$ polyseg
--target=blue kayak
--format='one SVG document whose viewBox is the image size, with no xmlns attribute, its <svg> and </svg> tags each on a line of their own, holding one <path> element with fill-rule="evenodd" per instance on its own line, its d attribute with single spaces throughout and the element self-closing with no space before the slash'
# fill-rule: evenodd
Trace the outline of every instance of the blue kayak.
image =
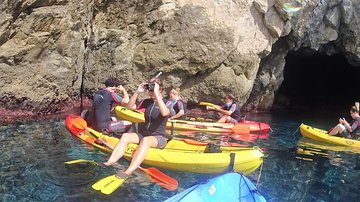
<svg viewBox="0 0 360 202">
<path fill-rule="evenodd" d="M 193 186 L 173 196 L 164 202 L 215 202 L 223 201 L 230 202 L 236 201 L 251 202 L 266 202 L 266 200 L 257 190 L 255 186 L 249 179 L 242 175 L 238 173 L 228 173 L 211 179 L 205 183 L 201 183 Z"/>
</svg>

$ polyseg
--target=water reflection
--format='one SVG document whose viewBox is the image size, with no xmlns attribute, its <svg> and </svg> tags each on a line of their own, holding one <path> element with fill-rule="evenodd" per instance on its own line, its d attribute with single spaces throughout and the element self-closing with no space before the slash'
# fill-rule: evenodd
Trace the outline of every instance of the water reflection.
<svg viewBox="0 0 360 202">
<path fill-rule="evenodd" d="M 68 169 L 64 166 L 64 162 L 75 159 L 92 159 L 98 162 L 102 162 L 107 158 L 108 154 L 93 148 L 72 137 L 66 129 L 62 120 L 49 120 L 40 122 L 18 123 L 4 126 L 0 126 L 1 151 L 0 156 L 0 200 L 5 201 L 118 201 L 161 201 L 194 184 L 205 180 L 216 175 L 176 172 L 165 170 L 161 170 L 179 181 L 179 189 L 175 192 L 170 192 L 149 181 L 143 173 L 135 172 L 123 186 L 109 196 L 105 196 L 92 190 L 90 185 L 99 179 L 113 173 L 114 169 L 98 167 L 90 168 L 83 171 Z M 247 114 L 248 120 L 264 121 L 270 124 L 274 132 L 263 138 L 258 138 L 247 141 L 239 138 L 239 144 L 256 145 L 266 149 L 264 162 L 259 183 L 259 189 L 268 201 L 357 201 L 359 197 L 360 185 L 358 181 L 360 174 L 360 158 L 358 153 L 333 147 L 320 147 L 315 142 L 310 143 L 303 139 L 297 130 L 302 120 L 294 119 L 287 115 L 255 114 Z M 212 134 L 199 134 L 194 138 L 202 138 L 207 141 L 215 141 L 223 140 L 231 142 L 236 142 L 235 138 L 231 139 L 226 136 L 216 136 Z M 249 179 L 256 179 L 260 176 L 259 170 L 249 175 Z M 127 166 L 129 162 L 121 160 L 120 163 Z M 300 158 L 307 158 L 312 160 L 305 160 Z M 319 124 L 324 128 L 328 126 Z"/>
</svg>

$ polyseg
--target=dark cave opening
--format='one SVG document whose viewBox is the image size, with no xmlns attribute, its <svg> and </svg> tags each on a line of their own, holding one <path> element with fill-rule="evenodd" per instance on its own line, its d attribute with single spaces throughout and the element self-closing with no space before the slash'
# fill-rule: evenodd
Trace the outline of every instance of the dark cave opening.
<svg viewBox="0 0 360 202">
<path fill-rule="evenodd" d="M 322 112 L 327 111 L 340 112 L 338 111 L 346 112 L 353 106 L 355 101 L 360 101 L 360 66 L 356 67 L 349 64 L 344 55 L 335 55 L 331 56 L 316 54 L 309 56 L 304 56 L 299 53 L 291 52 L 285 57 L 286 63 L 284 70 L 284 80 L 277 92 L 275 97 L 274 108 L 279 108 L 286 109 L 290 111 L 313 112 Z"/>
</svg>

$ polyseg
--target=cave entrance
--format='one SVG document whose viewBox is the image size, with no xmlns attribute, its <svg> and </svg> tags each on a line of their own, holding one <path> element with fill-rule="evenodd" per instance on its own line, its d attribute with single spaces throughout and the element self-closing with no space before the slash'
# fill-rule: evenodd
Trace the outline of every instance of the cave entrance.
<svg viewBox="0 0 360 202">
<path fill-rule="evenodd" d="M 274 106 L 283 107 L 292 111 L 295 110 L 300 110 L 303 112 L 322 112 L 320 111 L 348 112 L 349 108 L 353 105 L 355 101 L 360 101 L 360 67 L 350 65 L 344 55 L 335 55 L 331 56 L 316 54 L 309 56 L 304 56 L 296 52 L 289 52 L 285 58 L 286 62 L 284 70 L 284 80 L 277 92 L 275 98 Z"/>
</svg>

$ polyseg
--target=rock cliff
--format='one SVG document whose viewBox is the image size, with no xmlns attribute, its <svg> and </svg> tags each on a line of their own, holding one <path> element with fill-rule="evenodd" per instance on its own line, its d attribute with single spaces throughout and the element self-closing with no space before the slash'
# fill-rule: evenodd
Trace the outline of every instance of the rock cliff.
<svg viewBox="0 0 360 202">
<path fill-rule="evenodd" d="M 139 83 L 162 71 L 168 89 L 173 86 L 182 88 L 182 97 L 192 102 L 207 101 L 218 103 L 229 92 L 236 94 L 244 110 L 268 110 L 272 105 L 275 93 L 283 80 L 283 72 L 286 53 L 305 48 L 304 55 L 319 52 L 325 54 L 344 54 L 353 65 L 360 65 L 359 32 L 360 2 L 356 0 L 190 0 L 18 0 L 3 0 L 0 5 L 0 112 L 6 116 L 17 110 L 30 114 L 46 114 L 59 112 L 68 107 L 82 103 L 96 91 L 107 77 L 114 76 L 121 79 L 130 91 L 135 89 Z"/>
</svg>

